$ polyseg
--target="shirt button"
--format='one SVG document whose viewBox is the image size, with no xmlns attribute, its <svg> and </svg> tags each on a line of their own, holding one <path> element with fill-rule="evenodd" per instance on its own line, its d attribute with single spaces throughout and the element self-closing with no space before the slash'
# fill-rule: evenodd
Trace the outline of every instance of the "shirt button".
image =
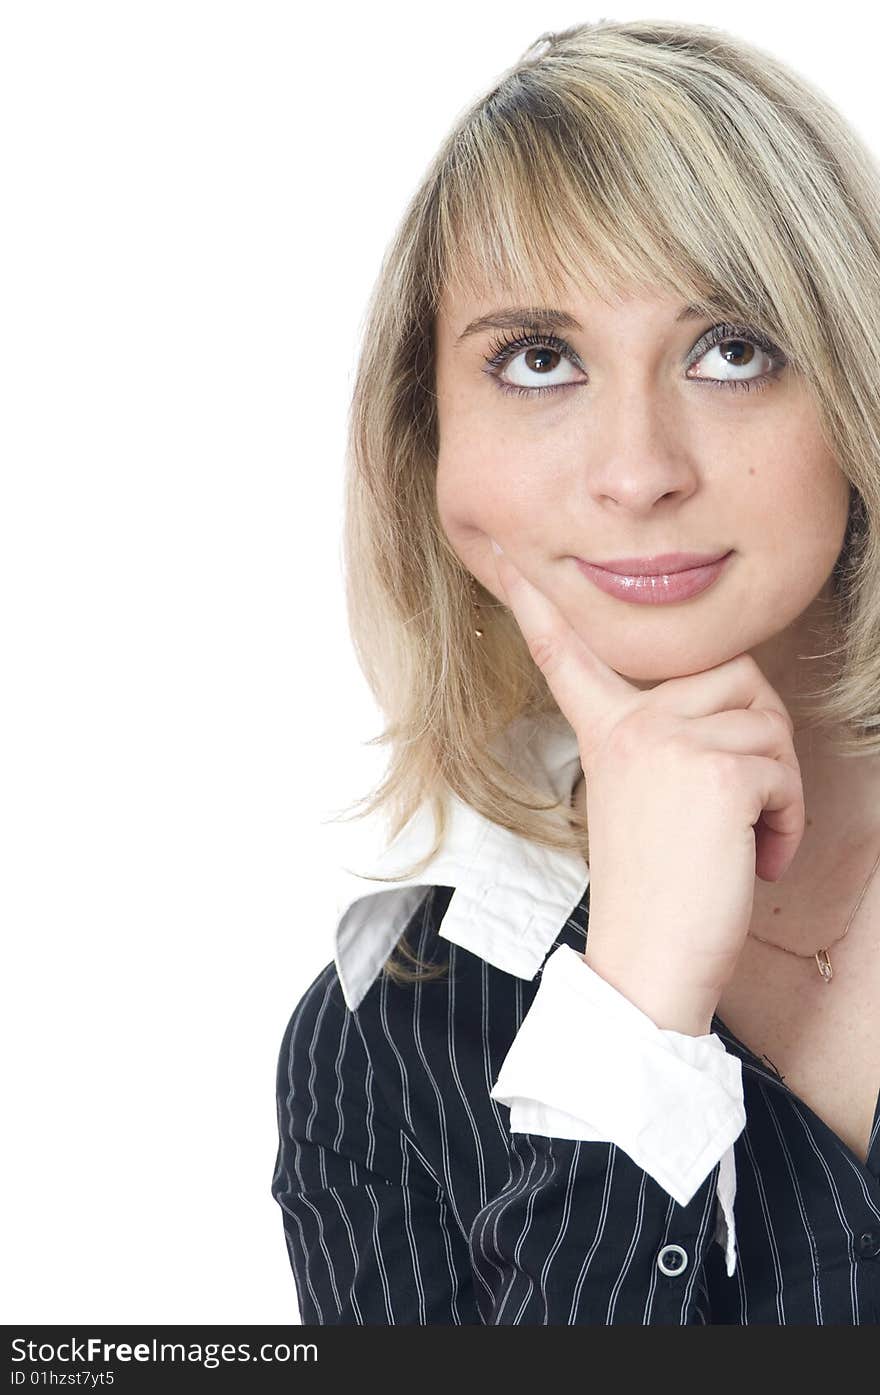
<svg viewBox="0 0 880 1395">
<path fill-rule="evenodd" d="M 867 1258 L 872 1258 L 880 1255 L 880 1231 L 874 1230 L 866 1230 L 856 1237 L 856 1250 L 860 1257 Z"/>
<path fill-rule="evenodd" d="M 686 1268 L 688 1264 L 688 1254 L 680 1245 L 671 1244 L 663 1247 L 657 1255 L 657 1264 L 662 1273 L 676 1276 L 681 1274 Z"/>
</svg>

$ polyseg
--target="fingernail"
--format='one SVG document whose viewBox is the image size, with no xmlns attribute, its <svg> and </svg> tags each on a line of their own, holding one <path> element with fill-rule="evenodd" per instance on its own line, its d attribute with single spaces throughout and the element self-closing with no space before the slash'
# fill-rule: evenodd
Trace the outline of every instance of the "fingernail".
<svg viewBox="0 0 880 1395">
<path fill-rule="evenodd" d="M 497 542 L 492 538 L 490 538 L 491 543 L 493 551 L 497 554 L 502 554 L 503 550 Z"/>
</svg>

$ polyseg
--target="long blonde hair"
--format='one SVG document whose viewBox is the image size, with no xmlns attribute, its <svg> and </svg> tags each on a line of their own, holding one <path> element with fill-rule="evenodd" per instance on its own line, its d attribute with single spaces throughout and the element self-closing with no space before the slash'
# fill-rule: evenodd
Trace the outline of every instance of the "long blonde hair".
<svg viewBox="0 0 880 1395">
<path fill-rule="evenodd" d="M 393 838 L 423 801 L 432 806 L 435 844 L 405 877 L 420 873 L 444 839 L 450 792 L 487 818 L 540 844 L 583 851 L 589 843 L 585 819 L 574 809 L 547 802 L 490 754 L 490 739 L 516 717 L 560 711 L 510 612 L 475 581 L 483 639 L 476 638 L 470 576 L 440 527 L 435 501 L 437 437 L 433 325 L 444 288 L 461 284 L 561 290 L 566 278 L 594 290 L 667 290 L 700 307 L 708 318 L 722 313 L 764 329 L 813 393 L 824 438 L 850 482 L 850 518 L 833 579 L 837 665 L 833 681 L 815 691 L 808 723 L 832 725 L 841 755 L 880 753 L 880 470 L 880 198 L 880 169 L 827 97 L 772 56 L 715 27 L 668 21 L 601 21 L 542 35 L 454 124 L 412 197 L 383 261 L 366 312 L 350 415 L 344 541 L 348 615 L 357 657 L 387 723 L 371 743 L 390 747 L 388 774 L 372 793 L 348 806 L 356 819 L 387 809 Z M 412 976 L 391 959 L 385 970 L 399 980 Z"/>
</svg>

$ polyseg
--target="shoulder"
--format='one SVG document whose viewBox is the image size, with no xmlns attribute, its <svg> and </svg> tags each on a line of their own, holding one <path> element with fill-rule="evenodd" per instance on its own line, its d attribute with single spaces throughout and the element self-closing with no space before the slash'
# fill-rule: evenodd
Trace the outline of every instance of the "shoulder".
<svg viewBox="0 0 880 1395">
<path fill-rule="evenodd" d="M 312 980 L 293 1009 L 283 1035 L 277 1063 L 276 1094 L 282 1148 L 294 1141 L 319 1142 L 334 1150 L 343 1138 L 356 1157 L 383 1158 L 385 1170 L 399 1167 L 398 1128 L 406 1113 L 401 1092 L 407 1089 L 409 1064 L 423 1053 L 432 1056 L 436 1024 L 446 1020 L 441 1005 L 442 981 L 418 985 L 398 983 L 382 971 L 355 1010 L 347 1006 L 335 965 L 331 961 Z M 399 939 L 424 961 L 439 963 L 448 946 L 437 942 L 437 931 L 452 894 L 451 888 L 430 887 Z M 430 989 L 425 995 L 426 1013 L 420 1009 L 417 994 Z"/>
<path fill-rule="evenodd" d="M 321 1057 L 335 1060 L 342 1046 L 352 1050 L 349 1037 L 362 1038 L 361 1023 L 411 1000 L 417 984 L 406 978 L 416 963 L 436 971 L 448 966 L 448 945 L 439 937 L 439 929 L 455 889 L 449 887 L 430 886 L 398 939 L 390 961 L 404 972 L 400 979 L 383 967 L 356 1009 L 348 1008 L 334 961 L 326 964 L 312 980 L 294 1007 L 286 1026 L 281 1046 L 279 1070 L 284 1066 L 289 1073 L 293 1062 L 314 1062 Z"/>
</svg>

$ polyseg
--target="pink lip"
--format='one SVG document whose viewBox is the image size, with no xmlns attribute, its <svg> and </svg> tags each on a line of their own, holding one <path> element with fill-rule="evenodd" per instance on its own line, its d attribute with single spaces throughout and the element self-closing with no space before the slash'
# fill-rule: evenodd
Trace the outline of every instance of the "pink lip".
<svg viewBox="0 0 880 1395">
<path fill-rule="evenodd" d="M 627 559 L 615 561 L 614 570 L 607 564 L 600 566 L 575 558 L 578 568 L 603 592 L 632 603 L 655 605 L 689 599 L 703 591 L 719 577 L 732 554 L 731 550 L 720 557 L 698 565 L 684 559 L 693 558 L 694 554 L 668 554 L 650 559 Z M 653 569 L 627 572 L 619 570 L 623 565 L 643 567 L 649 566 Z M 667 570 L 660 570 L 661 563 Z"/>
<path fill-rule="evenodd" d="M 728 553 L 702 554 L 690 552 L 677 552 L 645 557 L 630 557 L 610 560 L 602 563 L 593 562 L 589 564 L 617 574 L 631 576 L 668 574 L 708 565 L 722 558 Z"/>
</svg>

